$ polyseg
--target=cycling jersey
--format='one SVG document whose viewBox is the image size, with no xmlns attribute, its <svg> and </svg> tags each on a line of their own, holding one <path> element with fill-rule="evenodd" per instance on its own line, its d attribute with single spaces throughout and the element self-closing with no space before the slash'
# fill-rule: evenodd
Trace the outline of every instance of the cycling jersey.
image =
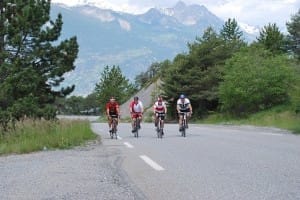
<svg viewBox="0 0 300 200">
<path fill-rule="evenodd" d="M 130 103 L 130 111 L 134 113 L 139 113 L 143 112 L 143 105 L 141 101 L 138 101 L 137 103 L 133 101 Z"/>
<path fill-rule="evenodd" d="M 118 115 L 118 112 L 119 106 L 117 102 L 113 102 L 112 104 L 112 102 L 108 102 L 106 105 L 106 110 L 110 111 L 109 112 L 109 115 Z"/>
<path fill-rule="evenodd" d="M 154 105 L 154 109 L 155 113 L 165 113 L 166 112 L 165 107 L 166 109 L 166 106 L 165 102 L 160 101 L 156 101 Z"/>
<path fill-rule="evenodd" d="M 190 100 L 186 98 L 184 98 L 183 102 L 182 99 L 178 99 L 177 102 L 177 104 L 179 107 L 180 112 L 190 112 L 190 107 L 189 109 L 190 101 Z"/>
</svg>

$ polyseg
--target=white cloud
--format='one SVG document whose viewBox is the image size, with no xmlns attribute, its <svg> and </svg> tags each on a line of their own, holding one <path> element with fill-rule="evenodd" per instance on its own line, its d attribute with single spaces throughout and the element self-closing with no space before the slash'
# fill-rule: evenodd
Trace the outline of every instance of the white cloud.
<svg viewBox="0 0 300 200">
<path fill-rule="evenodd" d="M 84 9 L 83 12 L 82 10 L 83 14 L 92 16 L 96 18 L 101 20 L 103 22 L 109 22 L 115 20 L 114 16 L 112 16 L 110 12 L 97 12 L 97 10 L 96 9 L 92 9 L 86 8 L 88 9 Z"/>
<path fill-rule="evenodd" d="M 193 4 L 195 3 L 206 6 L 209 10 L 219 17 L 225 21 L 229 18 L 235 18 L 238 22 L 248 24 L 255 26 L 263 27 L 269 23 L 275 23 L 282 29 L 284 29 L 286 22 L 290 20 L 291 16 L 297 12 L 300 7 L 300 0 L 181 0 L 189 4 Z M 52 0 L 52 2 L 59 2 L 64 3 L 70 5 L 82 4 L 87 2 L 99 5 L 100 7 L 105 8 L 113 9 L 119 11 L 127 12 L 135 14 L 145 13 L 149 8 L 154 7 L 172 7 L 180 0 L 167 0 L 169 1 L 155 0 L 150 1 L 148 0 L 76 0 Z"/>
<path fill-rule="evenodd" d="M 282 29 L 284 29 L 286 22 L 290 20 L 292 14 L 295 14 L 298 10 L 300 6 L 300 0 L 251 0 L 246 1 L 242 0 L 226 0 L 228 1 L 222 0 L 224 1 L 218 1 L 214 4 L 210 3 L 207 6 L 210 10 L 218 16 L 225 20 L 229 18 L 234 18 L 239 22 L 253 25 L 261 27 L 270 23 L 275 23 Z"/>
</svg>

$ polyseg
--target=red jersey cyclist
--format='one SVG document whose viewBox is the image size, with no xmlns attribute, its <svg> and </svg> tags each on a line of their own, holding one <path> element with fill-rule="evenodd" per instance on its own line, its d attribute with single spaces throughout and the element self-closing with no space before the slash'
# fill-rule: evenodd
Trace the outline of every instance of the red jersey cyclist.
<svg viewBox="0 0 300 200">
<path fill-rule="evenodd" d="M 131 102 L 129 106 L 129 110 L 131 115 L 132 123 L 132 133 L 136 132 L 135 127 L 134 129 L 134 124 L 137 118 L 138 118 L 140 122 L 142 121 L 142 117 L 144 110 L 142 102 L 141 102 L 137 96 L 136 96 L 132 102 Z"/>
<path fill-rule="evenodd" d="M 106 113 L 108 121 L 109 128 L 109 132 L 111 132 L 112 128 L 111 126 L 112 122 L 112 119 L 113 117 L 117 119 L 117 123 L 118 125 L 118 121 L 120 114 L 119 105 L 117 101 L 116 101 L 114 97 L 111 97 L 109 101 L 106 105 Z"/>
</svg>

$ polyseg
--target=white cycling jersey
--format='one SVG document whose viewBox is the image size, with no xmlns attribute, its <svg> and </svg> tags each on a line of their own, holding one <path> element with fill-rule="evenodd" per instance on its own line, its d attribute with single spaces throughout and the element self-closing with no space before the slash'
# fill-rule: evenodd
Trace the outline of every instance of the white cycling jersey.
<svg viewBox="0 0 300 200">
<path fill-rule="evenodd" d="M 179 106 L 180 111 L 183 112 L 188 112 L 190 111 L 189 107 L 190 103 L 190 100 L 186 98 L 184 98 L 183 102 L 182 99 L 178 99 L 177 102 L 177 106 Z"/>
<path fill-rule="evenodd" d="M 137 113 L 141 113 L 143 110 L 143 105 L 141 101 L 138 101 L 137 105 L 136 103 L 132 103 L 132 108 L 133 112 Z"/>
</svg>

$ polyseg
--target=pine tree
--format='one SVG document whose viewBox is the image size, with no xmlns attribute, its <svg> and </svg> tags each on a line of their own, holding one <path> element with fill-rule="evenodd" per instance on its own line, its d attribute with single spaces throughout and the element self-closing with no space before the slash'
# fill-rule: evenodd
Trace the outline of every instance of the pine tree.
<svg viewBox="0 0 300 200">
<path fill-rule="evenodd" d="M 268 25 L 263 27 L 263 28 L 260 32 L 259 36 L 257 39 L 259 44 L 261 44 L 267 49 L 271 51 L 272 53 L 277 54 L 285 52 L 285 48 L 286 44 L 284 35 L 279 31 L 279 29 L 275 23 L 274 24 L 270 24 L 270 22 Z"/>
<path fill-rule="evenodd" d="M 225 40 L 228 41 L 242 41 L 243 32 L 241 31 L 240 30 L 237 21 L 234 19 L 229 18 L 225 23 L 222 28 L 220 32 L 221 37 Z"/>
<path fill-rule="evenodd" d="M 56 97 L 63 97 L 71 93 L 74 89 L 75 85 L 58 89 L 64 80 L 63 75 L 75 68 L 74 63 L 78 53 L 78 47 L 77 40 L 75 36 L 57 43 L 61 32 L 63 23 L 61 14 L 58 15 L 55 21 L 50 19 L 50 0 L 2 0 L 0 4 L 0 11 L 1 15 L 0 22 L 0 111 L 9 111 L 9 115 L 15 119 L 19 120 L 25 116 L 29 117 L 38 118 L 43 117 L 49 119 L 55 117 L 55 110 L 53 106 Z"/>
<path fill-rule="evenodd" d="M 129 82 L 129 80 L 123 75 L 121 70 L 119 66 L 111 66 L 113 67 L 106 66 L 102 72 L 100 76 L 100 79 L 98 83 L 96 83 L 95 90 L 96 95 L 98 100 L 101 105 L 102 108 L 111 96 L 115 97 L 118 102 L 120 103 L 124 103 L 136 90 L 135 86 Z"/>
<path fill-rule="evenodd" d="M 286 24 L 287 25 L 287 29 L 289 33 L 289 38 L 291 42 L 289 48 L 294 54 L 296 58 L 300 61 L 300 8 L 297 13 L 291 17 L 291 21 Z"/>
</svg>

